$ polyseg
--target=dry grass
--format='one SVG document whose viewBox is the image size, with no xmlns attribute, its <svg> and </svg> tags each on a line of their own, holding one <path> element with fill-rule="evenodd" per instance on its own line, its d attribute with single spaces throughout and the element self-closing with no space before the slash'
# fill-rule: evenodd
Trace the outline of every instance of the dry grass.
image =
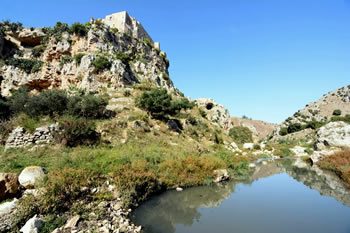
<svg viewBox="0 0 350 233">
<path fill-rule="evenodd" d="M 345 181 L 345 182 L 350 188 L 350 149 L 348 149 L 338 152 L 337 152 L 332 155 L 325 158 L 321 160 L 318 164 L 321 168 L 335 172 L 341 179 Z"/>
</svg>

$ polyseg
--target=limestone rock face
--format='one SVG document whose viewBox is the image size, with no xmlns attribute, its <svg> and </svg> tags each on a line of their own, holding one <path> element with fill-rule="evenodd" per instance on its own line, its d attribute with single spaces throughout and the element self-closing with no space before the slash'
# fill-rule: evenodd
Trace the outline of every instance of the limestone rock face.
<svg viewBox="0 0 350 233">
<path fill-rule="evenodd" d="M 326 148 L 327 147 L 350 147 L 350 124 L 348 124 L 344 122 L 338 121 L 340 122 L 332 122 L 320 128 L 317 132 L 317 141 L 316 145 L 317 149 L 321 150 Z"/>
<path fill-rule="evenodd" d="M 217 103 L 214 100 L 205 98 L 202 98 L 195 100 L 198 106 L 202 107 L 202 111 L 203 109 L 208 119 L 222 128 L 226 130 L 228 130 L 232 128 L 232 123 L 231 118 L 229 112 L 224 106 Z"/>
<path fill-rule="evenodd" d="M 16 39 L 18 39 L 21 43 L 21 45 L 26 46 L 33 46 L 40 45 L 42 39 L 45 35 L 41 29 L 33 29 L 35 30 L 27 29 L 23 29 L 18 35 Z"/>
<path fill-rule="evenodd" d="M 45 175 L 45 172 L 43 168 L 38 166 L 32 166 L 30 167 L 26 167 L 20 174 L 18 179 L 21 186 L 22 186 L 28 189 L 31 188 L 35 187 L 36 184 L 44 179 Z"/>
<path fill-rule="evenodd" d="M 16 174 L 12 173 L 0 173 L 0 201 L 5 200 L 3 199 L 14 197 L 18 193 L 19 189 L 18 177 Z"/>
<path fill-rule="evenodd" d="M 3 79 L 1 83 L 1 94 L 4 96 L 9 96 L 13 90 L 17 89 L 21 86 L 27 86 L 30 90 L 59 89 L 68 89 L 73 86 L 77 88 L 90 92 L 107 94 L 119 89 L 134 85 L 140 83 L 148 82 L 171 91 L 176 91 L 170 78 L 168 70 L 169 64 L 166 54 L 144 40 L 142 30 L 136 25 L 135 33 L 128 35 L 109 26 L 107 19 L 106 23 L 91 22 L 91 26 L 87 27 L 87 36 L 78 36 L 72 33 L 67 32 L 63 32 L 58 36 L 52 36 L 48 35 L 46 40 L 41 40 L 45 35 L 41 29 L 22 29 L 15 34 L 7 31 L 5 37 L 19 43 L 15 43 L 17 54 L 5 59 L 24 59 L 43 62 L 40 71 L 28 73 L 17 67 L 6 65 L 0 68 L 0 75 Z M 111 65 L 98 71 L 95 64 L 100 57 L 106 58 Z M 38 55 L 35 51 L 34 47 L 39 45 L 43 49 L 42 53 Z M 0 35 L 0 53 L 4 45 L 3 40 L 4 36 Z"/>
</svg>

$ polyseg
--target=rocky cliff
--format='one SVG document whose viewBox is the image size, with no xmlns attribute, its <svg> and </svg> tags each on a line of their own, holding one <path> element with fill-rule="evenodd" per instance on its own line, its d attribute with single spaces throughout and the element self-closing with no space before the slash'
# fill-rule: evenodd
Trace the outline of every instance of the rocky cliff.
<svg viewBox="0 0 350 233">
<path fill-rule="evenodd" d="M 19 24 L 5 22 L 1 24 L 0 43 L 0 71 L 1 93 L 4 97 L 10 95 L 12 90 L 16 89 L 20 86 L 25 86 L 33 90 L 53 89 L 51 88 L 66 89 L 73 87 L 93 92 L 106 93 L 138 83 L 151 82 L 156 85 L 171 90 L 175 89 L 169 77 L 168 69 L 169 63 L 165 53 L 154 47 L 153 43 L 146 39 L 134 37 L 109 26 L 100 20 L 93 20 L 86 24 L 74 24 L 70 26 L 63 23 L 58 23 L 52 28 L 24 28 Z"/>
</svg>

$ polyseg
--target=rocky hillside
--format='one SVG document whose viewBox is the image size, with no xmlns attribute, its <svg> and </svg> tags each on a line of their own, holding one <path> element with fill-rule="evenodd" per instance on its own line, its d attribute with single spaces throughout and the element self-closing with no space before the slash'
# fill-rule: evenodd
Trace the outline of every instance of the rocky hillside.
<svg viewBox="0 0 350 233">
<path fill-rule="evenodd" d="M 280 138 L 284 136 L 293 136 L 301 138 L 319 128 L 327 123 L 331 121 L 336 121 L 341 120 L 349 122 L 350 120 L 350 86 L 346 86 L 333 91 L 328 93 L 318 100 L 307 105 L 302 109 L 298 111 L 292 116 L 287 119 L 282 123 L 278 127 L 273 136 L 276 139 Z"/>
<path fill-rule="evenodd" d="M 63 23 L 58 23 L 52 28 L 23 28 L 20 24 L 5 22 L 1 24 L 0 41 L 0 72 L 1 94 L 8 97 L 14 89 L 25 86 L 32 90 L 38 91 L 55 88 L 62 89 L 76 88 L 99 93 L 109 93 L 137 83 L 150 82 L 156 85 L 170 90 L 175 88 L 169 77 L 168 69 L 169 63 L 164 52 L 155 47 L 148 39 L 136 38 L 105 25 L 101 20 L 93 20 L 89 23 L 68 25 Z"/>
<path fill-rule="evenodd" d="M 266 139 L 276 128 L 278 126 L 275 124 L 270 123 L 258 120 L 248 119 L 250 118 L 244 118 L 232 117 L 232 122 L 234 126 L 241 126 L 249 128 L 250 130 L 253 134 L 253 138 L 255 142 Z"/>
</svg>

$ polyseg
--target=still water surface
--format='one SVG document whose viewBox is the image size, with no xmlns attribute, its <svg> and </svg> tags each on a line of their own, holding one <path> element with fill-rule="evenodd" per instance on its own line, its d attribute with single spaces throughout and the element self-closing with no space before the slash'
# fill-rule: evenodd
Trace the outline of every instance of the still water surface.
<svg viewBox="0 0 350 233">
<path fill-rule="evenodd" d="M 284 172 L 253 180 L 248 181 L 248 183 L 229 183 L 224 186 L 218 186 L 202 187 L 187 189 L 182 192 L 171 191 L 153 198 L 139 207 L 134 213 L 133 220 L 144 227 L 144 233 L 277 233 L 350 233 L 350 208 L 347 202 L 349 194 L 340 193 L 313 173 L 302 171 L 294 171 L 292 172 Z M 326 193 L 331 193 L 334 197 L 319 194 Z"/>
</svg>

